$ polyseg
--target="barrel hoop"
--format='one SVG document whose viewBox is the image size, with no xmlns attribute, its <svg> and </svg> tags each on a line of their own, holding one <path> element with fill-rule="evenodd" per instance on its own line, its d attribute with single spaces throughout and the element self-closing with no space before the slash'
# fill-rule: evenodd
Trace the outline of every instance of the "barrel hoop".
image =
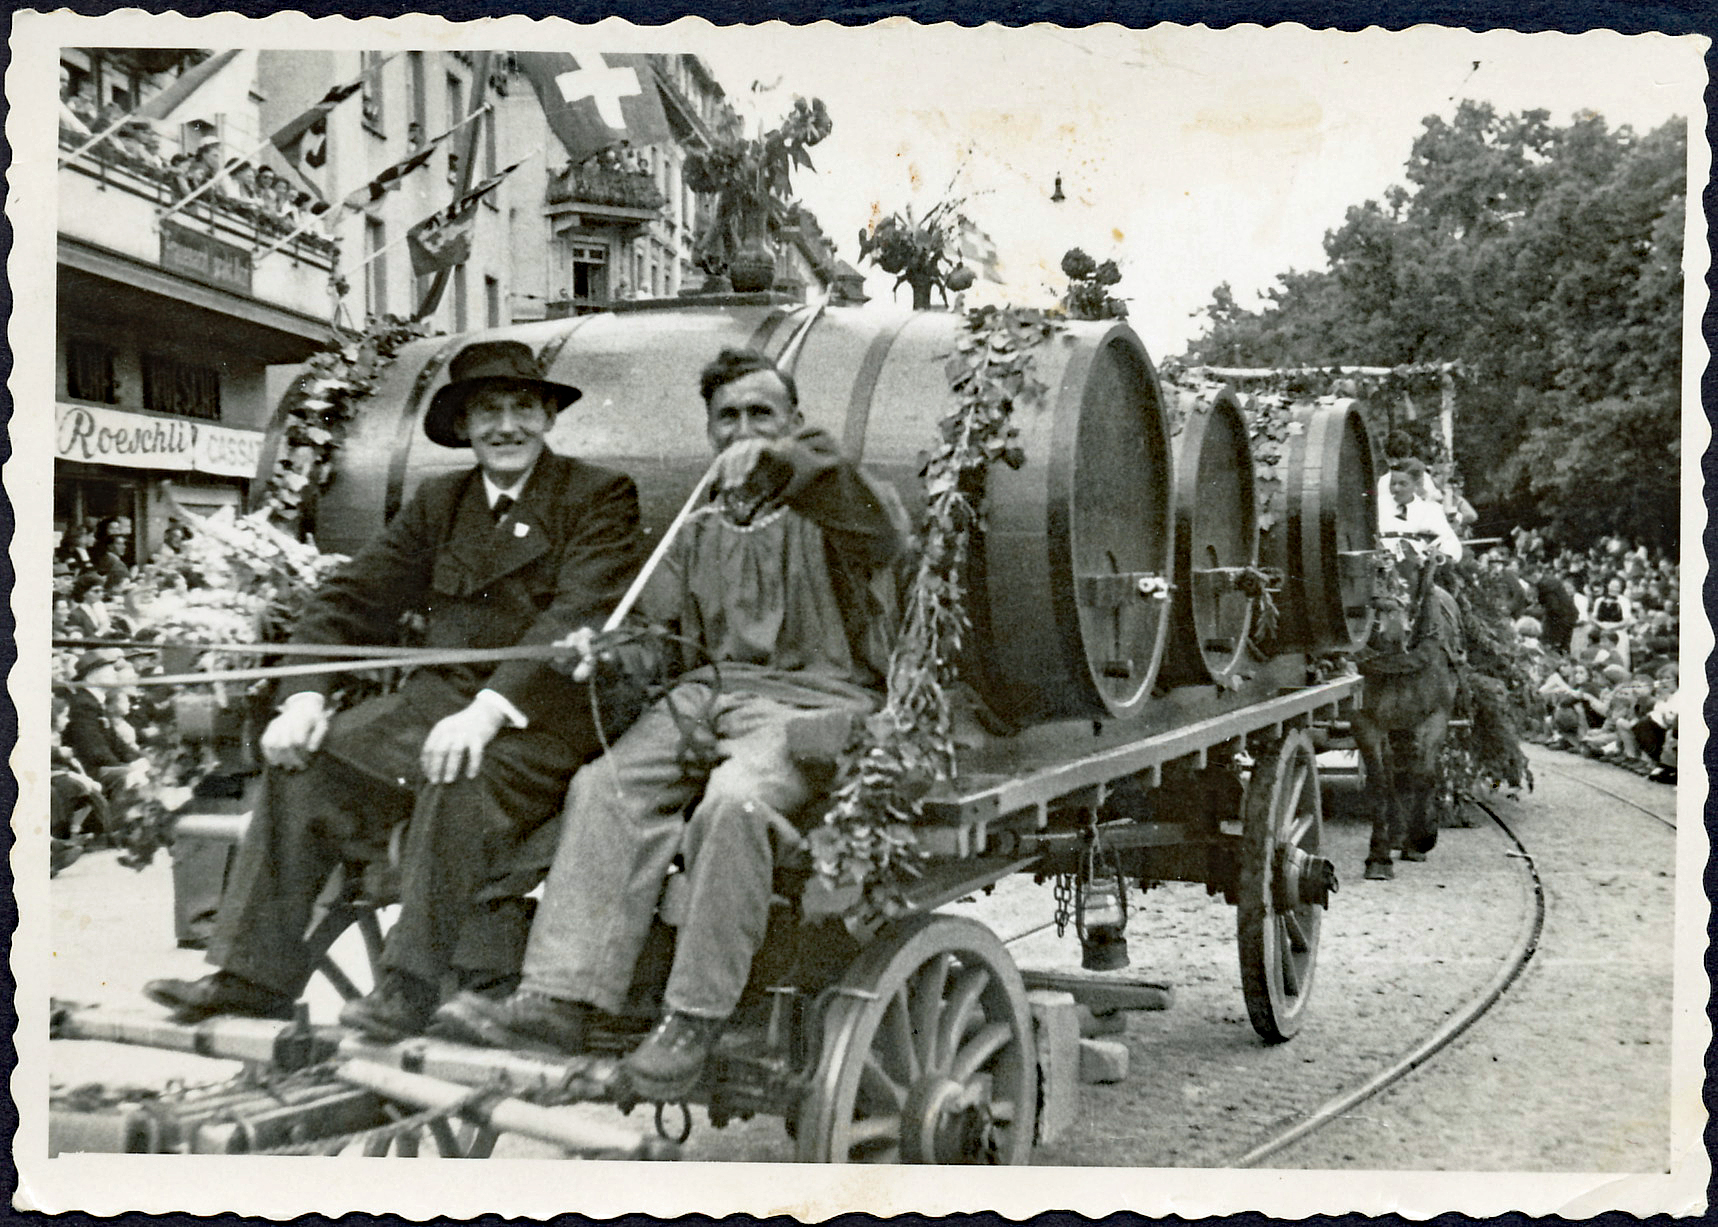
<svg viewBox="0 0 1718 1227">
<path fill-rule="evenodd" d="M 768 345 L 781 324 L 787 317 L 789 313 L 785 308 L 777 307 L 770 310 L 748 339 L 745 348 L 768 354 Z"/>
<path fill-rule="evenodd" d="M 558 336 L 547 342 L 538 356 L 539 369 L 546 375 L 552 370 L 561 353 L 575 332 L 586 324 L 592 316 L 586 315 L 579 318 Z"/>
<path fill-rule="evenodd" d="M 463 344 L 463 338 L 457 337 L 450 340 L 434 353 L 419 372 L 403 403 L 396 433 L 396 440 L 390 459 L 383 509 L 384 524 L 391 521 L 401 508 L 410 452 L 412 431 L 415 426 L 418 409 L 429 386 Z"/>
<path fill-rule="evenodd" d="M 906 325 L 914 317 L 908 316 L 878 332 L 870 341 L 854 379 L 846 418 L 842 448 L 843 454 L 856 462 L 862 459 L 875 392 L 892 346 Z"/>
</svg>

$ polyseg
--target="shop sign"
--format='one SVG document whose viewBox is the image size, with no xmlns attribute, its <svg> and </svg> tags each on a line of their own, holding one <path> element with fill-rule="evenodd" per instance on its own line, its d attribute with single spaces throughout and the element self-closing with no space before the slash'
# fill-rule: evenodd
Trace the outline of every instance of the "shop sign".
<svg viewBox="0 0 1718 1227">
<path fill-rule="evenodd" d="M 161 266 L 198 280 L 247 295 L 251 293 L 252 268 L 251 253 L 245 249 L 165 220 L 161 225 Z"/>
<path fill-rule="evenodd" d="M 56 456 L 62 459 L 124 467 L 187 471 L 248 478 L 256 475 L 265 433 L 187 419 L 151 416 L 110 409 L 61 404 L 56 406 Z"/>
</svg>

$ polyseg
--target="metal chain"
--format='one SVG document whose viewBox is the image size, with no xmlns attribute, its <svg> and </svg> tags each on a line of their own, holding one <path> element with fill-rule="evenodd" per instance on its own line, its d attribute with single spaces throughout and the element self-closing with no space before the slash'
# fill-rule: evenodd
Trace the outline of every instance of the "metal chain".
<svg viewBox="0 0 1718 1227">
<path fill-rule="evenodd" d="M 1057 873 L 1053 888 L 1054 912 L 1054 921 L 1058 938 L 1063 938 L 1070 920 L 1075 891 L 1075 876 L 1067 873 Z"/>
</svg>

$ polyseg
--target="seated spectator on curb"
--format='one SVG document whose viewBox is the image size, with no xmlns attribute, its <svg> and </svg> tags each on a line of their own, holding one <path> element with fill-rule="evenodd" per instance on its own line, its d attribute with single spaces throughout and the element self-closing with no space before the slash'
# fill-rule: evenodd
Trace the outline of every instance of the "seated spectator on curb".
<svg viewBox="0 0 1718 1227">
<path fill-rule="evenodd" d="M 70 594 L 72 604 L 67 616 L 68 624 L 73 635 L 82 638 L 115 638 L 115 625 L 105 600 L 106 584 L 102 576 L 93 570 L 84 572 L 73 579 Z"/>
<path fill-rule="evenodd" d="M 685 900 L 659 1025 L 621 1064 L 625 1084 L 639 1100 L 682 1101 L 699 1082 L 717 1037 L 741 999 L 770 911 L 775 838 L 798 839 L 791 824 L 814 799 L 811 782 L 791 750 L 793 726 L 835 712 L 859 719 L 877 709 L 893 626 L 887 583 L 903 534 L 886 501 L 827 433 L 804 426 L 792 380 L 756 351 L 725 350 L 701 375 L 708 437 L 719 458 L 715 498 L 689 520 L 646 595 L 649 618 L 696 642 L 671 690 L 598 760 L 579 771 L 569 792 L 563 836 L 532 931 L 520 988 L 503 1002 L 463 993 L 438 1011 L 432 1033 L 490 1045 L 539 1044 L 570 1052 L 583 1051 L 592 1013 L 622 1008 L 675 855 L 685 859 Z"/>
<path fill-rule="evenodd" d="M 1661 669 L 1654 683 L 1652 704 L 1645 717 L 1634 726 L 1635 739 L 1643 754 L 1655 767 L 1648 779 L 1656 782 L 1675 783 L 1677 771 L 1677 749 L 1680 703 L 1677 668 L 1673 665 Z"/>
<path fill-rule="evenodd" d="M 1585 736 L 1603 721 L 1603 707 L 1594 689 L 1590 672 L 1584 665 L 1572 661 L 1555 671 L 1540 688 L 1539 694 L 1551 703 L 1552 748 L 1578 749 Z"/>
</svg>

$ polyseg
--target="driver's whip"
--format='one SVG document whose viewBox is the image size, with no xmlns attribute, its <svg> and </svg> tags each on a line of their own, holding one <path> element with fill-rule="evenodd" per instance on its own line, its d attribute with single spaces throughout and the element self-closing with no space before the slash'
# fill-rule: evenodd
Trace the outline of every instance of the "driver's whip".
<svg viewBox="0 0 1718 1227">
<path fill-rule="evenodd" d="M 602 627 L 604 634 L 616 630 L 629 615 L 649 581 L 663 561 L 675 537 L 693 513 L 713 482 L 721 458 L 719 453 L 699 481 L 674 519 L 665 530 L 646 562 Z"/>
</svg>

